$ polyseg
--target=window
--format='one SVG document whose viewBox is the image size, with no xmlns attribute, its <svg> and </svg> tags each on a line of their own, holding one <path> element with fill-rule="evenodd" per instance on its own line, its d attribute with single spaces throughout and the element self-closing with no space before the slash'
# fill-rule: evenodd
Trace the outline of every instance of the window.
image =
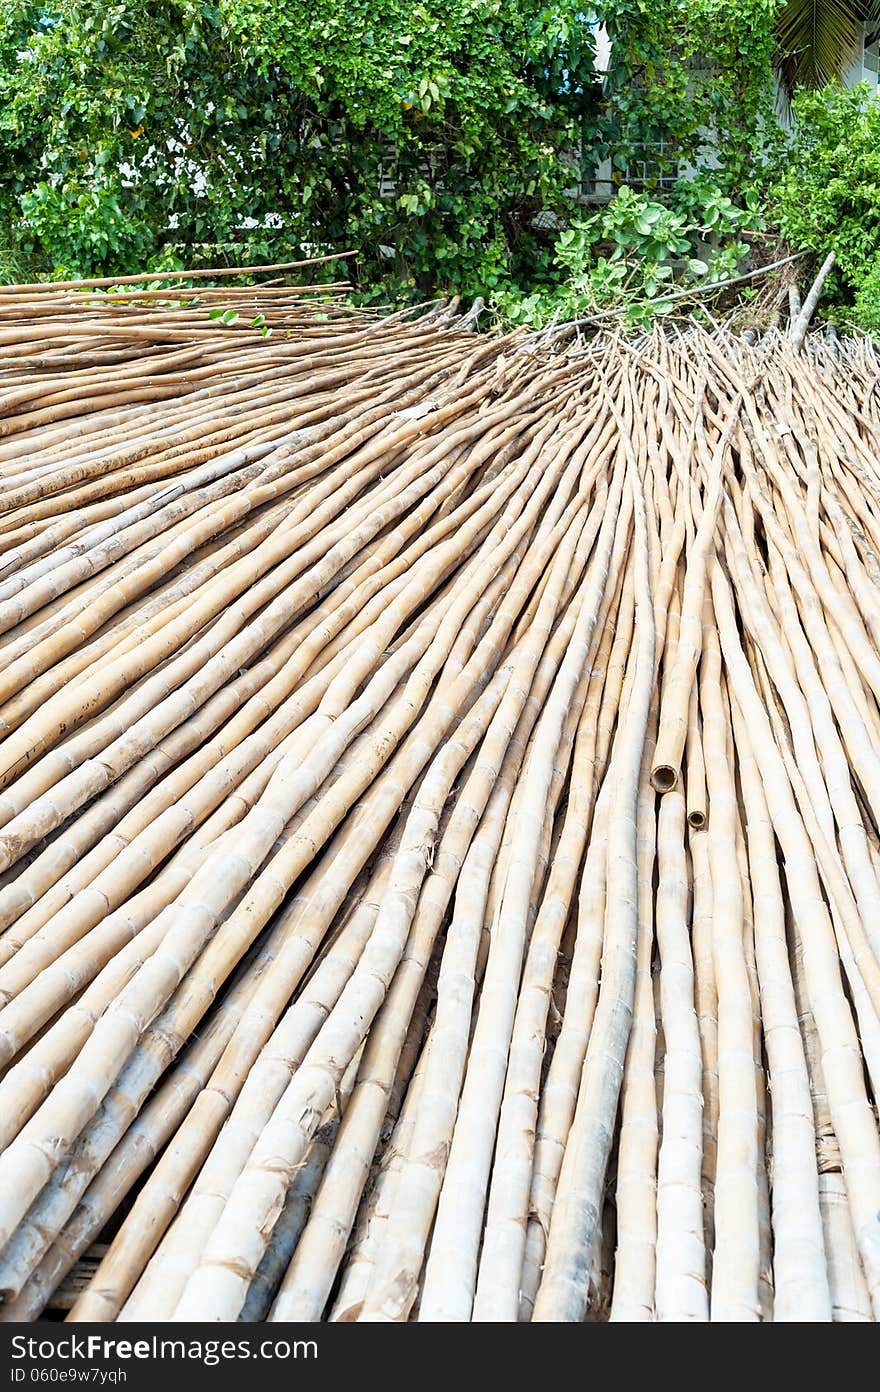
<svg viewBox="0 0 880 1392">
<path fill-rule="evenodd" d="M 626 172 L 626 182 L 644 189 L 660 189 L 672 187 L 679 176 L 679 165 L 676 146 L 672 143 L 661 139 L 641 147 L 633 160 L 631 160 Z"/>
</svg>

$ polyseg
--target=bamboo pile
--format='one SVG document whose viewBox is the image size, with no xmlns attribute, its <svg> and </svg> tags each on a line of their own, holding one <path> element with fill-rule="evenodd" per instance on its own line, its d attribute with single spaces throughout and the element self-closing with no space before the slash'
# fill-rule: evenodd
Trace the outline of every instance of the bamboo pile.
<svg viewBox="0 0 880 1392">
<path fill-rule="evenodd" d="M 268 284 L 90 296 L 74 286 L 0 290 L 0 1320 L 37 1319 L 63 1285 L 71 1321 L 875 1320 L 880 1314 L 880 377 L 869 343 L 810 339 L 800 355 L 777 333 L 752 346 L 722 331 L 668 330 L 640 341 L 476 336 L 454 304 L 383 317 L 346 309 L 338 285 L 314 293 Z"/>
</svg>

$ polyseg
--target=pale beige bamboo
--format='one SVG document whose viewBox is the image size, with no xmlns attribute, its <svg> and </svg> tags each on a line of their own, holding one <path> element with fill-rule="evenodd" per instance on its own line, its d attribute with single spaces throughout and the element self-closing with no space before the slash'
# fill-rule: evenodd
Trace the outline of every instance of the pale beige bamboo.
<svg viewBox="0 0 880 1392">
<path fill-rule="evenodd" d="M 270 1034 L 273 1017 L 280 1014 L 285 996 L 273 991 L 270 979 L 263 983 L 202 1096 L 180 1130 L 173 1152 L 168 1153 L 143 1191 L 102 1264 L 99 1287 L 105 1319 L 116 1315 L 179 1204 L 188 1181 L 197 1173 L 243 1085 L 258 1097 L 281 1091 L 342 990 L 373 927 L 383 886 L 390 871 L 390 858 L 384 855 L 357 909 L 264 1050 L 251 1079 L 246 1068 Z M 150 1307 L 159 1294 L 171 1311 L 198 1251 L 191 1222 L 200 1208 L 194 1196 L 174 1228 L 129 1305 L 151 1317 L 161 1317 L 161 1311 Z M 212 1166 L 206 1164 L 195 1193 L 211 1192 Z M 176 1271 L 177 1253 L 175 1243 L 190 1260 L 179 1275 Z M 249 1045 L 248 1036 L 255 1034 L 257 1043 Z"/>
<path fill-rule="evenodd" d="M 661 964 L 660 982 L 665 1048 L 662 1144 L 658 1156 L 656 1314 L 658 1320 L 708 1320 L 708 1308 L 703 1231 L 701 1058 L 699 1032 L 694 1003 L 694 974 L 688 925 L 688 871 L 685 846 L 686 804 L 683 791 L 674 787 L 661 801 L 658 817 L 657 840 L 658 885 L 656 915 L 656 932 Z"/>
<path fill-rule="evenodd" d="M 607 582 L 616 522 L 614 504 L 622 497 L 623 473 L 618 467 L 609 497 L 609 504 L 572 641 L 535 733 L 535 757 L 524 771 L 523 791 L 505 886 L 493 929 L 479 1015 L 450 1153 L 440 1197 L 420 1305 L 419 1321 L 469 1318 L 476 1275 L 477 1249 L 497 1115 L 500 1107 L 510 1036 L 513 1028 L 517 986 L 540 836 L 534 818 L 542 820 L 553 765 L 547 756 L 558 745 L 565 717 L 577 686 Z M 515 1318 L 515 1303 L 508 1317 Z"/>
<path fill-rule="evenodd" d="M 657 1219 L 657 1161 L 659 1133 L 654 1072 L 656 1029 L 651 963 L 654 944 L 654 865 L 656 845 L 655 795 L 650 779 L 656 734 L 657 709 L 653 709 L 643 759 L 637 818 L 637 850 L 639 877 L 639 921 L 633 1022 L 624 1066 L 615 1192 L 617 1236 L 609 1318 L 611 1322 L 650 1322 L 654 1319 Z"/>
<path fill-rule="evenodd" d="M 436 852 L 433 873 L 423 888 L 410 939 L 384 1005 L 370 1033 L 336 1143 L 300 1241 L 281 1282 L 269 1316 L 270 1321 L 283 1323 L 313 1321 L 321 1318 L 345 1250 L 387 1108 L 404 1041 L 445 908 L 446 888 L 439 889 L 436 905 L 427 906 L 433 883 L 449 876 L 450 866 L 444 863 L 455 856 L 449 842 L 454 812 Z"/>
<path fill-rule="evenodd" d="M 385 1226 L 396 1209 L 396 1196 L 401 1168 L 406 1162 L 423 1093 L 423 1082 L 434 1046 L 432 1031 L 421 1052 L 398 1119 L 392 1131 L 372 1179 L 372 1186 L 362 1202 L 357 1221 L 346 1255 L 345 1262 L 335 1300 L 329 1314 L 329 1322 L 354 1322 L 359 1316 Z"/>
<path fill-rule="evenodd" d="M 701 653 L 703 600 L 705 591 L 707 563 L 711 555 L 721 495 L 726 449 L 738 417 L 739 403 L 738 397 L 733 404 L 729 420 L 712 456 L 710 481 L 690 554 L 685 569 L 679 641 L 676 650 L 676 657 L 662 705 L 652 779 L 658 791 L 664 792 L 676 786 L 687 739 L 690 695 Z"/>
<path fill-rule="evenodd" d="M 247 963 L 202 1037 L 192 1043 L 177 1068 L 170 1073 L 140 1118 L 129 1129 L 94 1183 L 88 1188 L 78 1208 L 16 1298 L 0 1307 L 0 1318 L 11 1320 L 35 1318 L 42 1312 L 49 1297 L 67 1271 L 100 1234 L 108 1218 L 140 1173 L 144 1170 L 184 1115 L 219 1058 L 271 957 L 271 944 L 267 944 L 252 963 Z"/>
<path fill-rule="evenodd" d="M 579 1096 L 563 1164 L 547 1242 L 547 1257 L 532 1317 L 540 1321 L 583 1317 L 588 1293 L 584 1278 L 584 1251 L 589 1253 L 594 1235 L 618 1098 L 634 994 L 638 919 L 635 821 L 640 768 L 651 698 L 655 648 L 644 497 L 635 461 L 629 454 L 628 479 L 633 498 L 635 528 L 636 618 L 636 669 L 624 723 L 626 741 L 609 815 L 608 898 L 614 906 L 614 920 L 606 919 L 605 968 Z"/>
<path fill-rule="evenodd" d="M 364 1269 L 343 1302 L 342 1290 L 332 1318 L 358 1319 L 371 1283 L 384 1292 L 389 1268 L 400 1289 L 400 1307 L 409 1306 L 422 1264 L 453 1126 L 465 1061 L 475 983 L 477 953 L 485 912 L 490 872 L 499 849 L 514 781 L 524 753 L 524 742 L 537 714 L 534 703 L 529 702 L 514 733 L 484 816 L 461 867 L 454 908 L 438 979 L 438 1001 L 430 1054 L 420 1075 L 418 1110 L 412 1113 L 406 1147 L 402 1143 L 393 1183 L 394 1205 L 369 1227 L 370 1255 L 360 1258 Z"/>
<path fill-rule="evenodd" d="M 754 895 L 755 952 L 760 988 L 764 1040 L 768 1056 L 773 1127 L 772 1151 L 773 1157 L 772 1209 L 773 1227 L 774 1321 L 830 1321 L 831 1309 L 820 1209 L 809 1079 L 800 1033 L 785 936 L 785 917 L 773 832 L 759 775 L 743 718 L 734 700 L 732 707 L 739 771 L 746 812 L 750 876 Z"/>
<path fill-rule="evenodd" d="M 540 1079 L 555 970 L 593 810 L 596 723 L 602 680 L 591 673 L 589 655 L 568 716 L 578 724 L 571 752 L 571 782 L 562 825 L 552 853 L 552 863 L 530 937 L 511 1037 L 510 1051 L 499 1122 L 473 1312 L 474 1321 L 517 1319 Z"/>
<path fill-rule="evenodd" d="M 194 922 L 200 919 L 204 925 L 200 928 L 197 936 L 193 939 L 191 927 L 186 918 L 177 915 L 178 921 L 172 931 L 175 942 L 186 943 L 186 952 L 190 955 L 199 941 L 203 941 L 206 929 L 210 932 L 210 918 L 205 920 L 205 907 L 196 910 L 195 906 L 200 904 L 200 896 L 207 894 L 209 901 L 213 900 L 220 904 L 227 902 L 230 894 L 229 884 L 231 867 L 228 859 L 221 864 L 209 858 L 184 893 L 184 902 L 192 905 L 195 916 Z M 277 815 L 268 809 L 271 804 L 271 798 L 265 813 L 260 805 L 250 814 L 257 842 L 267 849 L 267 833 L 274 837 L 283 824 L 277 821 Z M 92 1054 L 97 1059 L 102 1057 L 103 1047 L 102 1035 L 112 1036 L 112 1027 L 109 1015 L 98 1024 L 78 1063 L 81 1067 L 85 1067 L 85 1058 L 91 1060 Z M 9 1196 L 10 1202 L 20 1204 L 25 1200 L 25 1196 L 29 1189 L 36 1193 L 34 1186 L 38 1182 L 39 1170 L 30 1167 L 21 1173 L 23 1182 L 16 1192 L 16 1197 Z M 240 852 L 236 859 L 238 863 L 236 873 L 239 878 L 232 883 L 243 884 L 245 876 L 254 873 L 248 862 L 247 854 Z M 131 1037 L 131 1024 L 124 1023 L 124 1015 L 116 1015 L 115 1021 L 123 1026 L 122 1033 L 119 1044 L 124 1048 Z M 448 632 L 453 633 L 459 620 L 454 608 L 445 618 L 444 623 Z M 167 958 L 177 979 L 180 980 L 181 968 L 177 963 L 173 952 L 166 951 Z M 0 1170 L 14 1164 L 15 1148 L 0 1158 Z M 31 1132 L 27 1132 L 18 1143 L 18 1153 L 22 1155 L 32 1143 L 29 1139 Z M 320 741 L 312 758 L 312 762 L 319 761 L 323 758 Z M 45 1119 L 40 1117 L 30 1124 L 32 1132 L 36 1124 L 45 1126 Z M 284 761 L 274 777 L 273 782 L 283 777 Z M 131 996 L 138 991 L 138 986 L 133 982 L 127 990 Z M 55 1106 L 55 1111 L 70 1107 L 63 1100 Z M 305 779 L 304 788 L 309 786 L 308 760 L 305 769 Z M 219 886 L 219 898 L 217 878 L 218 869 L 223 876 Z M 167 972 L 167 968 L 162 967 L 158 980 L 163 980 L 162 972 Z M 291 844 L 293 852 L 297 855 L 297 842 Z M 274 785 L 270 782 L 270 788 L 264 796 L 263 803 Z M 88 1098 L 93 1099 L 94 1094 L 90 1085 Z M 123 993 L 119 1003 L 125 1002 L 127 994 Z M 293 792 L 292 797 L 304 797 L 301 793 Z M 288 792 L 286 805 L 290 806 L 290 792 Z M 345 780 L 341 780 L 337 787 L 341 790 Z M 540 490 L 533 499 L 540 501 Z M 58 1146 L 57 1136 L 52 1145 Z M 261 822 L 268 828 L 262 831 Z M 162 986 L 161 991 L 167 991 L 167 986 Z M 466 607 L 470 607 L 469 601 L 465 601 Z M 332 739 L 332 731 L 327 733 Z M 106 1070 L 106 1060 L 102 1066 Z M 111 1067 L 119 1067 L 115 1062 Z M 120 1005 L 120 1009 L 125 1009 L 124 1005 Z M 369 777 L 367 770 L 364 776 Z M 359 775 L 358 782 L 362 782 Z"/>
<path fill-rule="evenodd" d="M 713 944 L 713 891 L 706 835 L 691 832 L 689 839 L 692 877 L 692 908 L 691 931 L 695 978 L 695 1003 L 700 1033 L 702 1072 L 703 1130 L 701 1178 L 703 1194 L 707 1284 L 711 1279 L 711 1261 L 715 1238 L 714 1217 L 714 1187 L 717 1162 L 718 1081 L 717 994 L 715 979 Z"/>
<path fill-rule="evenodd" d="M 547 1234 L 567 1137 L 576 1106 L 578 1083 L 594 1017 L 598 995 L 606 897 L 608 819 L 615 763 L 612 755 L 609 772 L 599 791 L 579 892 L 575 947 L 567 988 L 565 1015 L 542 1092 L 538 1118 L 521 1281 L 520 1319 L 531 1319 L 544 1261 Z"/>
<path fill-rule="evenodd" d="M 226 1264 L 224 1242 L 233 1241 L 237 1247 L 246 1239 L 234 1218 L 237 1209 L 249 1202 L 246 1197 L 255 1181 L 265 1192 L 265 1202 L 269 1203 L 269 1191 L 278 1185 L 278 1179 L 263 1169 L 262 1151 L 272 1144 L 270 1137 L 283 1126 L 283 1116 L 294 1105 L 297 1091 L 311 1086 L 310 1073 L 314 1073 L 314 1085 L 324 1089 L 332 1085 L 332 1074 L 342 1056 L 338 1045 L 322 1044 L 315 1049 L 316 1062 L 312 1070 L 306 1065 L 292 1084 L 255 1151 L 250 1164 L 231 1194 L 223 1220 L 205 1253 L 201 1276 L 195 1272 L 176 1312 L 176 1318 L 183 1318 L 187 1310 L 203 1303 L 209 1289 L 204 1277 L 205 1270 L 211 1273 L 211 1284 L 218 1294 L 224 1289 L 230 1307 L 240 1299 L 239 1279 Z M 376 944 L 377 959 L 395 963 L 402 947 L 400 933 L 408 925 L 411 908 L 401 917 L 401 910 L 389 907 L 387 915 L 388 925 L 370 944 Z M 371 975 L 369 965 L 370 953 L 369 949 L 362 960 L 363 973 L 356 972 L 346 992 L 354 996 L 360 990 L 376 1003 L 357 1012 L 356 1031 L 360 1032 L 375 1012 L 382 997 L 375 994 L 377 985 L 381 986 L 382 975 Z M 345 1025 L 343 1013 L 347 1005 L 344 992 L 338 1011 L 338 1026 L 332 1016 L 325 1032 L 331 1042 L 334 1026 L 347 1034 L 349 1026 Z M 406 874 L 424 874 L 423 849 L 407 853 L 411 864 Z M 294 1155 L 302 1142 L 296 1137 Z M 436 809 L 425 815 L 436 818 Z M 326 1054 L 326 1048 L 333 1050 L 331 1057 Z M 262 1238 L 257 1237 L 257 1244 L 262 1246 Z M 444 767 L 442 758 L 437 771 Z M 405 856 L 401 864 L 409 864 Z"/>
<path fill-rule="evenodd" d="M 701 667 L 701 700 L 704 751 L 709 798 L 708 851 L 713 893 L 713 953 L 718 1001 L 718 1061 L 719 1103 L 714 1204 L 715 1241 L 712 1270 L 711 1317 L 713 1321 L 758 1320 L 759 1255 L 757 1171 L 758 1117 L 752 1038 L 750 990 L 742 937 L 742 891 L 735 848 L 736 794 L 727 748 L 727 719 L 721 682 L 721 659 L 712 608 L 708 599 L 704 616 L 704 646 Z"/>
<path fill-rule="evenodd" d="M 722 577 L 716 568 L 713 574 L 713 593 L 726 666 L 734 696 L 748 724 L 751 739 L 760 743 L 759 767 L 773 824 L 791 868 L 787 879 L 795 912 L 801 905 L 805 976 L 821 1046 L 831 1112 L 845 1165 L 853 1180 L 848 1192 L 853 1214 L 853 1224 L 873 1300 L 880 1298 L 880 1269 L 875 1216 L 880 1207 L 880 1140 L 865 1092 L 860 1053 L 851 1014 L 841 989 L 839 959 L 808 839 L 795 809 L 783 762 L 774 747 L 766 716 L 751 679 L 739 642 L 733 635 Z"/>
<path fill-rule="evenodd" d="M 834 1322 L 873 1322 L 870 1299 L 860 1258 L 853 1233 L 844 1180 L 840 1172 L 829 1172 L 818 1176 L 819 1199 L 823 1224 L 824 1242 L 832 1304 L 832 1318 Z"/>
</svg>

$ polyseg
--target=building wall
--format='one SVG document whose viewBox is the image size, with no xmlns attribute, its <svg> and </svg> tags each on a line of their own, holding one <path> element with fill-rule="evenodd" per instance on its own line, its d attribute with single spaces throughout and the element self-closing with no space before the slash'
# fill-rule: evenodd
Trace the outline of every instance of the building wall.
<svg viewBox="0 0 880 1392">
<path fill-rule="evenodd" d="M 880 88 L 880 26 L 873 25 L 862 25 L 860 49 L 853 63 L 844 76 L 845 86 L 853 86 L 860 82 L 869 82 L 874 88 Z"/>
</svg>

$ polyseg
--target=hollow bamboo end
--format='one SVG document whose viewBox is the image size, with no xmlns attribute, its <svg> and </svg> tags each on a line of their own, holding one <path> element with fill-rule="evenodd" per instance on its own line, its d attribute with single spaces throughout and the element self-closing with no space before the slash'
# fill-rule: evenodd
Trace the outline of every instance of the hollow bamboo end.
<svg viewBox="0 0 880 1392">
<path fill-rule="evenodd" d="M 694 809 L 688 814 L 687 819 L 689 825 L 693 830 L 697 831 L 705 829 L 707 821 L 705 812 L 699 809 Z"/>
<path fill-rule="evenodd" d="M 652 768 L 651 783 L 655 790 L 660 793 L 666 793 L 674 789 L 677 785 L 679 776 L 678 771 L 673 765 L 661 764 Z"/>
</svg>

